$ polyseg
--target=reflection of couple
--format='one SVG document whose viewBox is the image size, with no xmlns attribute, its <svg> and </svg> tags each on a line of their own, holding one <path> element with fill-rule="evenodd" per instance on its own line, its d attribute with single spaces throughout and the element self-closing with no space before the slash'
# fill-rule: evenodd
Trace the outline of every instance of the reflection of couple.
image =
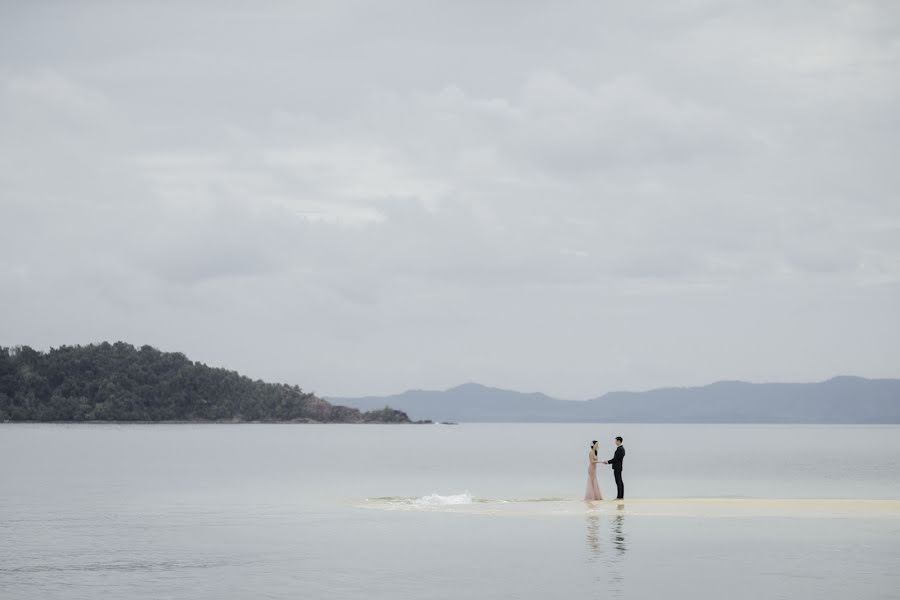
<svg viewBox="0 0 900 600">
<path fill-rule="evenodd" d="M 591 445 L 589 453 L 589 461 L 587 486 L 584 501 L 601 500 L 603 499 L 598 483 L 596 471 L 596 465 L 599 463 L 612 465 L 612 467 L 617 487 L 617 499 L 624 499 L 624 485 L 622 479 L 622 472 L 625 450 L 622 444 L 623 440 L 621 436 L 615 438 L 616 449 L 613 458 L 606 461 L 601 461 L 597 458 L 598 454 L 598 443 L 595 439 Z"/>
</svg>

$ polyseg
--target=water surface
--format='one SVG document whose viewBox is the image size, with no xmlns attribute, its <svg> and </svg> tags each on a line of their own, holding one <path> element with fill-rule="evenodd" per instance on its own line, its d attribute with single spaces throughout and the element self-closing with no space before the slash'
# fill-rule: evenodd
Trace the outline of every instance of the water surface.
<svg viewBox="0 0 900 600">
<path fill-rule="evenodd" d="M 894 597 L 900 583 L 896 567 L 900 553 L 900 427 L 858 426 L 475 424 L 453 426 L 315 425 L 10 425 L 0 427 L 0 598 L 444 598 L 651 597 L 685 598 Z M 614 435 L 625 436 L 626 503 L 578 503 L 584 488 L 586 451 L 592 439 L 601 439 L 612 456 Z M 611 473 L 600 467 L 603 494 L 615 491 Z"/>
</svg>

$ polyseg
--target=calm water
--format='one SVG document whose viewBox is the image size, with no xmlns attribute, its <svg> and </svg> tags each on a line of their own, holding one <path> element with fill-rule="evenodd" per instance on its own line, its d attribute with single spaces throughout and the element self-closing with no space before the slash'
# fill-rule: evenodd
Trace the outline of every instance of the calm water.
<svg viewBox="0 0 900 600">
<path fill-rule="evenodd" d="M 591 439 L 603 440 L 611 457 L 613 435 L 626 437 L 625 481 L 628 499 L 690 497 L 900 499 L 900 427 L 814 426 L 465 424 L 454 426 L 169 425 L 0 425 L 0 598 L 550 598 L 663 597 L 670 598 L 897 598 L 900 584 L 900 518 L 875 512 L 851 518 L 784 516 L 640 515 L 608 503 L 596 511 L 574 502 L 566 513 L 479 514 L 426 510 L 372 510 L 365 499 L 391 497 L 389 504 L 436 494 L 446 496 L 468 493 L 476 499 L 519 500 L 580 497 L 584 493 L 586 451 Z M 615 491 L 610 471 L 600 468 L 603 494 Z"/>
</svg>

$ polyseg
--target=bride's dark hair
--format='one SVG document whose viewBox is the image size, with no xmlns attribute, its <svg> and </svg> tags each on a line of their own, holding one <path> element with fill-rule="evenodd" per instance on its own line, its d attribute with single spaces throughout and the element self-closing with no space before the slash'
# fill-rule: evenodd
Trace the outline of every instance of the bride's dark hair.
<svg viewBox="0 0 900 600">
<path fill-rule="evenodd" d="M 594 448 L 594 453 L 596 457 L 598 453 L 598 452 L 596 448 L 594 447 L 597 443 L 597 440 L 593 440 L 591 446 L 593 448 Z"/>
</svg>

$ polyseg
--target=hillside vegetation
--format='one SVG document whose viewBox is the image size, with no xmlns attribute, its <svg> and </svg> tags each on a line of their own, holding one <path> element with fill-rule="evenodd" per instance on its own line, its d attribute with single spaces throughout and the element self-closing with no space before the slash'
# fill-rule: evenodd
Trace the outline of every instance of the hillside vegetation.
<svg viewBox="0 0 900 600">
<path fill-rule="evenodd" d="M 135 347 L 124 342 L 104 343 L 84 346 L 64 346 L 42 353 L 29 347 L 0 347 L 0 421 L 264 421 L 268 422 L 405 423 L 411 422 L 405 413 L 388 408 L 366 412 L 343 406 L 336 406 L 295 386 L 255 381 L 236 372 L 191 361 L 183 353 L 163 352 L 149 346 Z"/>
</svg>

